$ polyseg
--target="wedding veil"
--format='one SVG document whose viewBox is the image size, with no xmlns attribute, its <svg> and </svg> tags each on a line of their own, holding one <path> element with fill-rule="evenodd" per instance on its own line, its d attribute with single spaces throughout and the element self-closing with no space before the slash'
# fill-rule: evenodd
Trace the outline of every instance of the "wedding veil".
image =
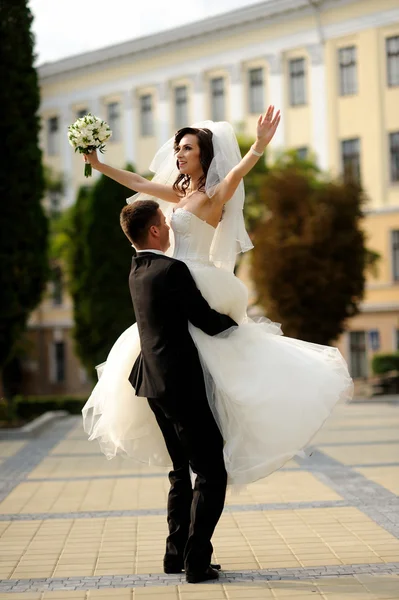
<svg viewBox="0 0 399 600">
<path fill-rule="evenodd" d="M 233 271 L 238 253 L 242 253 L 252 249 L 253 245 L 246 231 L 243 213 L 245 195 L 243 181 L 241 181 L 231 200 L 227 202 L 224 208 L 223 216 L 216 230 L 210 250 L 210 259 L 216 266 L 229 271 Z M 192 125 L 190 127 L 201 129 L 206 128 L 212 131 L 214 155 L 206 179 L 205 190 L 209 198 L 214 196 L 218 185 L 230 171 L 242 159 L 234 130 L 229 123 L 206 120 Z M 171 137 L 157 152 L 150 166 L 150 170 L 155 173 L 152 181 L 172 186 L 179 174 L 174 153 L 174 137 Z M 156 198 L 167 219 L 170 220 L 173 210 L 173 204 Z M 127 199 L 127 203 L 154 198 L 147 194 L 139 193 Z M 174 252 L 172 247 L 168 252 Z"/>
</svg>

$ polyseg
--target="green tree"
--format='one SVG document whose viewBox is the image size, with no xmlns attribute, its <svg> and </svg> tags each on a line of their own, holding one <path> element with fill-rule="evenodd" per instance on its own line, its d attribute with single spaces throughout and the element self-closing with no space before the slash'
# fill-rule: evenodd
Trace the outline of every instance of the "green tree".
<svg viewBox="0 0 399 600">
<path fill-rule="evenodd" d="M 132 191 L 102 175 L 90 191 L 86 188 L 81 189 L 76 204 L 68 217 L 66 250 L 64 254 L 67 266 L 69 285 L 74 304 L 74 335 L 77 353 L 83 363 L 89 371 L 94 374 L 94 366 L 104 361 L 113 344 L 121 333 L 135 321 L 128 283 L 132 249 L 119 224 L 119 214 L 128 196 L 132 195 Z M 126 169 L 133 170 L 129 164 Z"/>
<path fill-rule="evenodd" d="M 357 184 L 329 181 L 310 164 L 300 164 L 292 154 L 287 154 L 270 170 L 261 194 L 264 214 L 256 229 L 252 268 L 252 274 L 258 294 L 260 304 L 264 307 L 269 318 L 282 324 L 284 333 L 288 336 L 322 344 L 329 344 L 342 333 L 346 319 L 357 314 L 359 303 L 363 296 L 366 270 L 368 266 L 373 266 L 378 256 L 365 248 L 365 235 L 361 227 L 362 207 L 365 197 Z"/>
<path fill-rule="evenodd" d="M 0 103 L 2 110 L 2 118 L 0 124 L 0 134 L 5 151 L 2 155 L 0 175 L 0 190 L 2 201 L 0 226 L 0 372 L 13 359 L 17 345 L 25 328 L 29 314 L 40 301 L 48 275 L 47 250 L 48 224 L 41 204 L 44 187 L 41 153 L 38 145 L 39 123 L 38 111 L 40 101 L 37 74 L 33 65 L 34 57 L 33 51 L 34 41 L 31 26 L 33 19 L 26 0 L 0 3 L 0 51 L 2 82 L 0 89 Z M 3 383 L 5 395 L 9 395 L 5 376 Z"/>
<path fill-rule="evenodd" d="M 245 193 L 244 216 L 247 230 L 251 238 L 257 223 L 263 211 L 263 208 L 260 196 L 260 192 L 265 182 L 268 168 L 264 158 L 260 159 L 247 175 L 244 179 Z M 255 140 L 242 134 L 238 134 L 237 139 L 242 157 L 247 154 Z"/>
</svg>

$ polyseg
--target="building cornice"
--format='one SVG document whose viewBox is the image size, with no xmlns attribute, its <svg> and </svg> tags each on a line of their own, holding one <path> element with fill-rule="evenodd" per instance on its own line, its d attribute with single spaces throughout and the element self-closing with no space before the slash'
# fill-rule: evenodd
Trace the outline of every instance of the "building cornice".
<svg viewBox="0 0 399 600">
<path fill-rule="evenodd" d="M 258 28 L 269 24 L 272 20 L 284 18 L 297 18 L 299 11 L 303 16 L 315 13 L 315 7 L 309 0 L 269 0 L 250 6 L 153 34 L 132 40 L 41 65 L 38 69 L 39 76 L 42 83 L 46 83 L 50 80 L 71 72 L 75 74 L 78 70 L 90 67 L 102 68 L 126 60 L 142 58 L 177 49 L 188 42 L 192 44 L 195 39 L 231 35 L 232 31 L 239 33 L 251 26 Z M 356 0 L 319 0 L 318 4 L 324 8 L 356 2 Z"/>
<path fill-rule="evenodd" d="M 375 215 L 384 215 L 388 214 L 397 213 L 399 212 L 399 206 L 383 206 L 385 207 L 380 207 L 372 208 L 374 207 L 366 208 L 364 209 L 364 213 L 366 216 Z"/>
<path fill-rule="evenodd" d="M 388 312 L 394 312 L 399 311 L 399 302 L 392 302 L 388 303 L 361 303 L 360 306 L 361 313 Z"/>
</svg>

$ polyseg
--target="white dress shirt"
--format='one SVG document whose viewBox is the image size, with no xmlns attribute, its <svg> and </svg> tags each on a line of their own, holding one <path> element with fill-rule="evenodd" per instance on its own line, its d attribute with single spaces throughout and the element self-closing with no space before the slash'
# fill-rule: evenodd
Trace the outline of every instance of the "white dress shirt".
<svg viewBox="0 0 399 600">
<path fill-rule="evenodd" d="M 137 254 L 140 254 L 150 252 L 156 254 L 164 255 L 164 252 L 160 250 L 156 249 L 147 249 L 143 250 L 136 250 Z"/>
</svg>

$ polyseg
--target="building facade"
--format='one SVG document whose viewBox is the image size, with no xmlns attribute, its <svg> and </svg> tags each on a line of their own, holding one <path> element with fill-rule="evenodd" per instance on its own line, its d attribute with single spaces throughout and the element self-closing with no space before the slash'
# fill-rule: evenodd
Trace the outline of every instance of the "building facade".
<svg viewBox="0 0 399 600">
<path fill-rule="evenodd" d="M 80 185 L 84 183 L 82 159 L 73 153 L 67 138 L 67 126 L 88 110 L 107 120 L 113 132 L 104 160 L 118 168 L 131 161 L 138 172 L 147 173 L 155 151 L 181 126 L 204 119 L 227 120 L 240 132 L 254 136 L 257 116 L 271 103 L 282 110 L 282 121 L 271 146 L 271 152 L 293 147 L 304 157 L 309 151 L 316 156 L 319 166 L 333 175 L 347 174 L 358 176 L 369 197 L 365 222 L 369 247 L 381 255 L 378 273 L 369 277 L 361 315 L 348 322 L 348 330 L 337 343 L 345 356 L 356 379 L 370 376 L 370 360 L 372 353 L 399 349 L 399 8 L 396 0 L 326 0 L 315 3 L 308 0 L 270 0 L 219 16 L 121 44 L 42 65 L 39 69 L 41 88 L 42 145 L 46 164 L 64 177 L 66 183 L 64 197 L 54 194 L 45 199 L 52 210 L 73 204 Z M 55 306 L 44 303 L 31 319 L 32 332 L 47 328 L 47 342 L 52 348 L 48 370 L 57 369 L 71 349 L 70 334 L 72 323 L 70 300 L 65 294 L 63 304 Z M 77 382 L 78 363 L 71 353 L 69 368 L 76 371 L 72 379 Z M 81 382 L 73 388 L 76 393 L 88 386 L 82 374 Z M 64 385 L 67 391 L 71 385 L 65 366 Z"/>
</svg>

